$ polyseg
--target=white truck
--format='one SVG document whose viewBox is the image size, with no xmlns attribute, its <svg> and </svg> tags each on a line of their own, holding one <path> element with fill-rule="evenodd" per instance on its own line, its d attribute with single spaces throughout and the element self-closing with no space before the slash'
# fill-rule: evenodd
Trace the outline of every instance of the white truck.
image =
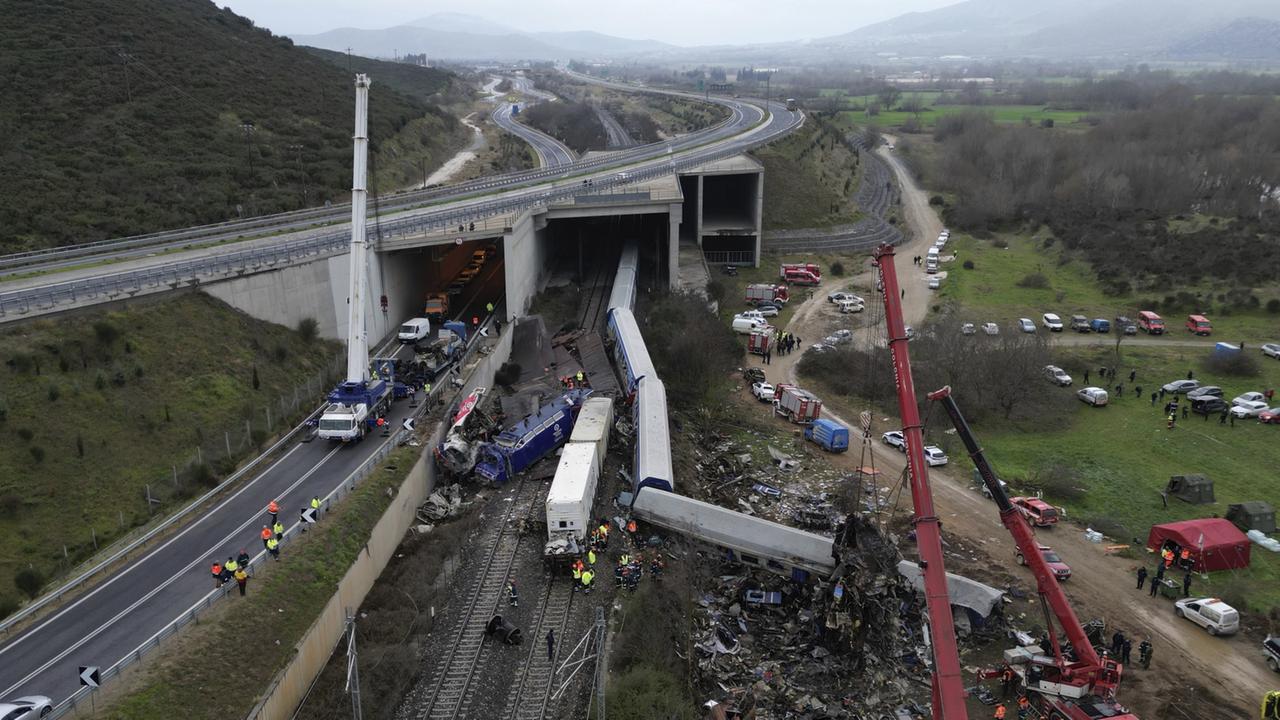
<svg viewBox="0 0 1280 720">
<path fill-rule="evenodd" d="M 591 512 L 599 476 L 600 465 L 597 461 L 595 443 L 569 443 L 563 449 L 558 466 L 545 503 L 549 544 L 570 537 L 579 542 L 585 539 L 591 526 L 592 518 Z"/>
<path fill-rule="evenodd" d="M 598 473 L 601 469 L 608 450 L 609 436 L 613 423 L 613 400 L 606 397 L 594 397 L 586 400 L 583 405 L 570 436 L 570 445 L 581 444 L 590 444 L 596 448 L 595 459 Z"/>
</svg>

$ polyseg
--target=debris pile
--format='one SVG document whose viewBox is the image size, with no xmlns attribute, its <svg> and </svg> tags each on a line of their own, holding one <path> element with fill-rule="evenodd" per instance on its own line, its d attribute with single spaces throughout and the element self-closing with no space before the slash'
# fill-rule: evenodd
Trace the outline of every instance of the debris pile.
<svg viewBox="0 0 1280 720">
<path fill-rule="evenodd" d="M 750 694 L 761 717 L 788 717 L 815 720 L 826 718 L 863 718 L 867 712 L 898 712 L 901 717 L 925 716 L 929 690 L 929 650 L 922 636 L 921 602 L 911 585 L 897 572 L 898 550 L 873 529 L 858 522 L 848 542 L 857 546 L 844 549 L 840 568 L 833 580 L 804 585 L 747 570 L 720 576 L 714 590 L 703 594 L 696 602 L 705 610 L 696 620 L 695 643 L 703 676 L 727 694 L 719 700 Z"/>
<path fill-rule="evenodd" d="M 453 483 L 440 490 L 433 492 L 417 510 L 416 516 L 422 523 L 427 524 L 444 520 L 459 515 L 466 506 L 471 505 L 471 501 L 464 501 L 461 486 L 457 483 Z"/>
</svg>

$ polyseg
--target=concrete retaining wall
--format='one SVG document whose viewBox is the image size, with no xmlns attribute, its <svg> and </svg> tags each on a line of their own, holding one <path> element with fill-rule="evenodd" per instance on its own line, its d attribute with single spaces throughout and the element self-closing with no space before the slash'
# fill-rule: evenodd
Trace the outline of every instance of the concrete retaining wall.
<svg viewBox="0 0 1280 720">
<path fill-rule="evenodd" d="M 296 646 L 294 659 L 276 677 L 263 698 L 248 716 L 246 720 L 288 720 L 305 697 L 310 687 L 325 666 L 344 633 L 346 612 L 357 610 L 380 575 L 411 525 L 416 523 L 416 510 L 434 488 L 436 473 L 429 451 L 441 441 L 445 423 L 439 423 L 424 447 L 424 452 L 399 488 L 396 497 L 375 526 L 365 549 L 340 582 L 336 591 L 315 622 Z M 472 366 L 462 392 L 468 392 L 478 386 L 491 386 L 496 372 L 510 355 L 515 329 L 508 325 L 493 344 L 493 349 Z"/>
</svg>

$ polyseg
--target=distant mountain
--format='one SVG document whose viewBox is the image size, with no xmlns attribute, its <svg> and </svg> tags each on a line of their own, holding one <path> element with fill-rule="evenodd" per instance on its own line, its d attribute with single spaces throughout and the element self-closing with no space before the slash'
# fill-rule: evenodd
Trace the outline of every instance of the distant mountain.
<svg viewBox="0 0 1280 720">
<path fill-rule="evenodd" d="M 62 0 L 48 3 L 8 3 L 0 41 L 0 117 L 0 252 L 117 237 L 343 200 L 350 193 L 354 89 L 348 69 L 307 52 L 208 0 L 136 0 L 108 4 L 97 0 Z M 369 106 L 371 164 L 383 174 L 402 165 L 408 142 L 417 157 L 425 157 L 426 142 L 438 142 L 437 155 L 459 132 L 456 120 L 421 99 L 452 81 L 449 72 L 404 66 L 419 73 L 415 98 L 374 77 Z"/>
<path fill-rule="evenodd" d="M 906 56 L 970 55 L 984 57 L 1032 56 L 1048 57 L 1150 56 L 1161 53 L 1178 39 L 1201 33 L 1248 16 L 1280 20 L 1280 4 L 1272 0 L 1218 0 L 1208 3 L 1198 0 L 1076 0 L 1049 4 L 1024 0 L 968 0 L 933 11 L 910 13 L 836 36 L 814 40 L 809 49 L 840 49 L 868 54 L 890 52 Z"/>
<path fill-rule="evenodd" d="M 1182 39 L 1169 47 L 1168 56 L 1172 59 L 1187 60 L 1280 61 L 1280 22 L 1259 18 L 1242 18 L 1215 29 Z"/>
<path fill-rule="evenodd" d="M 469 60 L 564 60 L 573 58 L 612 57 L 659 52 L 675 47 L 658 41 L 626 39 L 590 31 L 526 32 L 479 17 L 457 13 L 437 13 L 400 26 L 371 30 L 341 28 L 314 35 L 294 35 L 293 39 L 300 44 L 343 52 L 348 46 L 359 54 L 377 57 L 389 57 L 393 54 L 425 54 L 430 58 Z"/>
</svg>

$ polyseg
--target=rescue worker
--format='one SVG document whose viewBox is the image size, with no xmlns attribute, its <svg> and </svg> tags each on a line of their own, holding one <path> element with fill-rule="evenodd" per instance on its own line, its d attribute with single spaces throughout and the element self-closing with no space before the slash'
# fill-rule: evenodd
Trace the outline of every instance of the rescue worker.
<svg viewBox="0 0 1280 720">
<path fill-rule="evenodd" d="M 508 581 L 507 589 L 509 604 L 514 607 L 518 607 L 518 595 L 516 587 L 513 581 Z"/>
<path fill-rule="evenodd" d="M 223 573 L 223 567 L 216 559 L 211 566 L 211 571 L 215 584 L 215 588 L 220 588 L 223 583 L 222 579 Z"/>
<path fill-rule="evenodd" d="M 590 594 L 592 590 L 592 582 L 595 574 L 589 569 L 582 572 L 581 579 L 584 594 Z"/>
<path fill-rule="evenodd" d="M 316 511 L 316 517 L 318 521 L 321 504 L 320 500 L 317 496 L 313 496 L 310 502 L 310 507 Z"/>
<path fill-rule="evenodd" d="M 1128 666 L 1131 662 L 1131 653 L 1133 645 L 1130 639 L 1126 638 L 1123 642 L 1120 657 L 1121 663 Z"/>
<path fill-rule="evenodd" d="M 273 526 L 273 531 L 275 539 L 280 540 L 283 536 L 285 528 L 282 523 L 276 522 Z"/>
<path fill-rule="evenodd" d="M 1149 638 L 1145 638 L 1139 646 L 1139 661 L 1144 669 L 1149 669 L 1151 658 L 1152 660 L 1153 646 Z"/>
<path fill-rule="evenodd" d="M 587 556 L 587 563 L 593 567 L 596 562 L 596 555 L 594 551 L 589 549 Z"/>
<path fill-rule="evenodd" d="M 248 576 L 244 569 L 242 568 L 234 572 L 234 579 L 236 580 L 238 587 L 240 596 L 245 596 Z"/>
<path fill-rule="evenodd" d="M 1184 575 L 1183 582 L 1183 597 L 1185 598 L 1189 597 L 1189 590 L 1191 585 L 1192 579 L 1191 571 L 1187 571 Z"/>
<path fill-rule="evenodd" d="M 240 568 L 239 564 L 230 556 L 228 556 L 227 560 L 224 564 L 224 569 L 234 575 Z"/>
<path fill-rule="evenodd" d="M 492 302 L 486 303 L 486 312 L 488 315 L 492 315 L 494 311 L 494 306 Z"/>
<path fill-rule="evenodd" d="M 1002 680 L 1002 692 L 1004 696 L 1008 696 L 1011 692 L 1013 685 L 1014 685 L 1015 675 L 1012 669 L 1006 666 L 1001 676 Z"/>
<path fill-rule="evenodd" d="M 271 516 L 272 522 L 276 521 L 279 511 L 279 506 L 276 500 L 272 499 L 269 503 L 267 507 L 268 512 Z"/>
<path fill-rule="evenodd" d="M 602 522 L 599 529 L 604 547 L 608 548 L 607 547 L 608 541 L 609 529 L 608 524 Z"/>
<path fill-rule="evenodd" d="M 574 592 L 578 592 L 581 584 L 582 572 L 581 568 L 576 563 L 572 568 L 573 590 Z"/>
<path fill-rule="evenodd" d="M 272 532 L 270 526 L 264 525 L 260 533 L 260 536 L 265 548 L 268 548 L 268 542 L 272 537 Z"/>
<path fill-rule="evenodd" d="M 1030 701 L 1025 695 L 1018 698 L 1018 716 L 1019 720 L 1026 720 L 1028 714 L 1030 710 Z"/>
<path fill-rule="evenodd" d="M 1003 720 L 1006 716 L 1006 709 L 1005 704 L 1001 703 L 996 706 L 995 711 L 993 717 L 996 720 Z"/>
<path fill-rule="evenodd" d="M 637 529 L 637 525 L 634 519 L 629 519 L 626 528 L 627 532 L 631 535 L 634 541 L 634 534 Z"/>
<path fill-rule="evenodd" d="M 575 378 L 577 383 L 579 387 L 584 387 L 585 376 L 582 370 L 579 370 L 576 374 Z"/>
<path fill-rule="evenodd" d="M 1147 570 L 1144 566 L 1140 566 L 1137 572 L 1137 589 L 1142 589 L 1145 581 L 1148 574 Z"/>
<path fill-rule="evenodd" d="M 624 566 L 621 564 L 617 564 L 614 571 L 615 587 L 617 588 L 621 588 L 624 581 Z"/>
<path fill-rule="evenodd" d="M 1185 569 L 1190 569 L 1191 565 L 1190 556 L 1190 550 L 1187 548 L 1183 548 L 1180 554 L 1180 564 Z"/>
<path fill-rule="evenodd" d="M 248 570 L 251 560 L 251 559 L 247 552 L 242 548 L 237 557 L 237 563 L 241 569 Z"/>
<path fill-rule="evenodd" d="M 266 541 L 266 547 L 273 560 L 279 560 L 279 541 L 273 537 Z"/>
</svg>

